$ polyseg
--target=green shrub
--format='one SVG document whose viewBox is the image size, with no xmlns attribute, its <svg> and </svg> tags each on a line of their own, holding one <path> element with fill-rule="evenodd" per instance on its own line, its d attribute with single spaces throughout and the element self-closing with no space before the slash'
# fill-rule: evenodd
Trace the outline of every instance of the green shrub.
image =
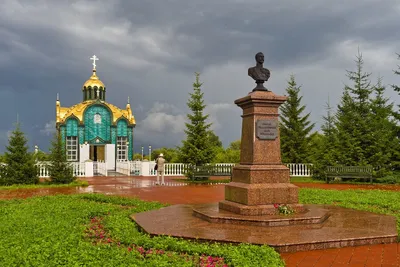
<svg viewBox="0 0 400 267">
<path fill-rule="evenodd" d="M 27 140 L 24 134 L 20 129 L 19 124 L 17 124 L 15 129 L 9 139 L 9 145 L 5 148 L 8 148 L 4 155 L 4 161 L 5 165 L 3 165 L 0 171 L 1 178 L 0 181 L 1 185 L 24 184 L 36 184 L 39 182 L 39 178 L 37 174 L 37 170 L 34 159 L 32 153 L 28 152 Z"/>
<path fill-rule="evenodd" d="M 400 184 L 400 175 L 389 175 L 391 176 L 386 176 L 382 178 L 376 179 L 374 179 L 374 182 L 378 183 L 389 184 Z"/>
</svg>

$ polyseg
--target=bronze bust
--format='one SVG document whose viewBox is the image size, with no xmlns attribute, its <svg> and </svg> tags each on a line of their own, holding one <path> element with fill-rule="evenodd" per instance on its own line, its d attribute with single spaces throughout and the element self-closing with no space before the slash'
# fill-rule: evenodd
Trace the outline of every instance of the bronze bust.
<svg viewBox="0 0 400 267">
<path fill-rule="evenodd" d="M 261 51 L 255 55 L 256 62 L 256 66 L 252 67 L 248 69 L 248 75 L 253 78 L 256 82 L 257 86 L 252 90 L 254 91 L 268 91 L 263 85 L 263 83 L 269 79 L 270 75 L 270 71 L 267 69 L 263 67 L 264 59 L 264 55 Z"/>
</svg>

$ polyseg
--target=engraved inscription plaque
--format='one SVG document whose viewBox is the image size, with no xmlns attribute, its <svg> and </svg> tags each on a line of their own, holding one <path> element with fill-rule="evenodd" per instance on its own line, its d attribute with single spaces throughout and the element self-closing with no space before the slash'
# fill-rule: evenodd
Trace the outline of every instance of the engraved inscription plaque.
<svg viewBox="0 0 400 267">
<path fill-rule="evenodd" d="M 278 121 L 274 120 L 271 120 L 265 119 L 263 120 L 257 120 L 256 125 L 256 136 L 261 140 L 273 140 L 277 138 L 278 130 Z"/>
</svg>

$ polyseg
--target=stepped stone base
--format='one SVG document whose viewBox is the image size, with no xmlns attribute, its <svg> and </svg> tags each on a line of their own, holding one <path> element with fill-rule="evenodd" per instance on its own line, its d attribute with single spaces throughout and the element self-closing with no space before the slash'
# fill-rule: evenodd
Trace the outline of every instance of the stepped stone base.
<svg viewBox="0 0 400 267">
<path fill-rule="evenodd" d="M 158 235 L 165 235 L 203 241 L 211 241 L 234 243 L 266 244 L 273 247 L 280 252 L 291 252 L 374 244 L 396 243 L 397 239 L 396 218 L 392 216 L 384 215 L 332 206 L 318 205 L 304 205 L 307 210 L 311 212 L 319 210 L 320 214 L 316 216 L 309 216 L 310 220 L 301 222 L 301 217 L 306 218 L 305 214 L 301 215 L 280 216 L 277 221 L 277 225 L 273 225 L 277 216 L 270 216 L 269 219 L 264 218 L 265 226 L 259 224 L 263 220 L 260 216 L 257 220 L 259 225 L 253 225 L 254 218 L 247 216 L 242 216 L 243 223 L 231 223 L 230 216 L 237 221 L 239 215 L 223 211 L 216 220 L 211 213 L 219 211 L 217 202 L 211 204 L 189 205 L 175 205 L 155 210 L 134 214 L 130 216 L 143 230 L 153 236 Z M 208 221 L 197 217 L 200 213 L 208 210 Z M 330 216 L 325 219 L 320 215 L 326 211 Z M 193 216 L 193 212 L 198 214 Z"/>
<path fill-rule="evenodd" d="M 258 226 L 283 226 L 303 224 L 316 224 L 324 222 L 330 215 L 327 209 L 314 207 L 308 210 L 302 205 L 297 204 L 296 206 L 301 209 L 304 213 L 298 213 L 286 216 L 277 213 L 277 211 L 273 206 L 265 209 L 272 212 L 259 215 L 261 214 L 244 214 L 237 211 L 227 211 L 227 208 L 221 209 L 221 204 L 224 202 L 220 202 L 219 207 L 215 205 L 194 206 L 193 211 L 193 215 L 209 222 L 214 223 L 244 224 Z M 292 208 L 296 209 L 296 207 L 291 205 Z M 248 206 L 244 206 L 245 209 Z"/>
<path fill-rule="evenodd" d="M 273 204 L 267 205 L 259 205 L 251 206 L 233 202 L 224 200 L 226 201 L 221 201 L 219 204 L 219 209 L 246 216 L 274 215 L 277 213 L 277 209 L 275 208 Z M 289 206 L 294 210 L 296 214 L 300 214 L 305 212 L 306 211 L 303 205 L 299 204 L 294 203 L 296 204 L 291 204 L 287 205 Z M 288 202 L 284 202 L 282 203 L 286 203 Z"/>
<path fill-rule="evenodd" d="M 288 183 L 262 184 L 247 184 L 243 183 L 231 182 L 225 186 L 225 200 L 251 206 L 256 205 L 283 204 L 294 204 L 298 203 L 298 187 L 292 184 Z"/>
</svg>

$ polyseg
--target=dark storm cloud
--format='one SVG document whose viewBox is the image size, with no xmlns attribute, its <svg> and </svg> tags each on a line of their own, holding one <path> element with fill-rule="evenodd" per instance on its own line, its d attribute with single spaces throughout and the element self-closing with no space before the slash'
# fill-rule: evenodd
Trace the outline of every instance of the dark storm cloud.
<svg viewBox="0 0 400 267">
<path fill-rule="evenodd" d="M 215 130 L 226 145 L 240 136 L 240 110 L 232 104 L 234 98 L 242 96 L 253 86 L 253 81 L 247 77 L 246 68 L 254 64 L 254 54 L 262 50 L 266 56 L 266 66 L 273 71 L 268 85 L 279 93 L 283 93 L 288 74 L 293 71 L 301 73 L 299 83 L 304 85 L 304 101 L 314 120 L 318 120 L 323 112 L 323 105 L 314 99 L 325 99 L 329 91 L 337 100 L 346 68 L 353 67 L 351 56 L 355 55 L 357 44 L 363 44 L 369 49 L 367 54 L 373 61 L 374 70 L 388 78 L 397 64 L 387 59 L 396 53 L 400 40 L 397 28 L 400 21 L 398 1 L 356 0 L 325 1 L 309 0 L 298 1 L 224 0 L 187 1 L 181 0 L 135 1 L 99 1 L 2 0 L 0 4 L 0 125 L 0 133 L 6 133 L 11 129 L 18 113 L 32 145 L 37 144 L 46 150 L 55 114 L 55 95 L 60 92 L 62 106 L 70 106 L 81 101 L 81 86 L 91 73 L 90 55 L 96 54 L 100 59 L 98 63 L 98 74 L 107 87 L 107 100 L 121 108 L 125 107 L 127 97 L 131 96 L 131 104 L 137 123 L 136 147 L 146 144 L 173 146 L 178 144 L 181 137 L 177 132 L 182 129 L 186 110 L 186 101 L 194 79 L 193 72 L 202 71 L 203 88 Z M 5 139 L 0 137 L 0 151 L 3 150 Z M 391 66 L 375 64 L 380 61 L 390 62 Z"/>
</svg>

